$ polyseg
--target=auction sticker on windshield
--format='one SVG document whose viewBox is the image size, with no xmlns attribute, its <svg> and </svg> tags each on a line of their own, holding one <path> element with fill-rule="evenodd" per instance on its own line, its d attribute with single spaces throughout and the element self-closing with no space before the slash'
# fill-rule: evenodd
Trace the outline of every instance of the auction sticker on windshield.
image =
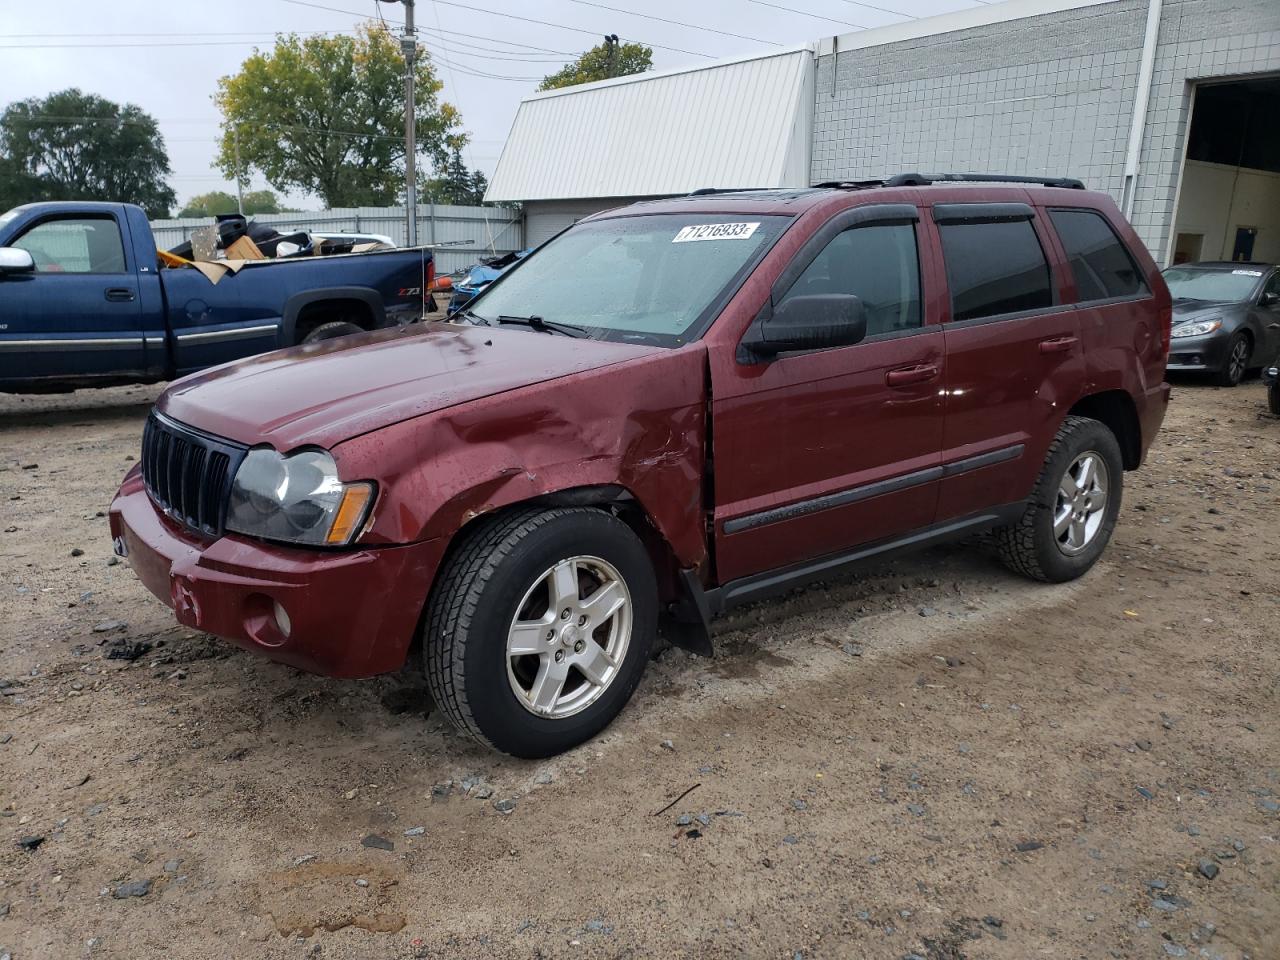
<svg viewBox="0 0 1280 960">
<path fill-rule="evenodd" d="M 738 240 L 750 238 L 759 226 L 760 222 L 740 222 L 738 223 L 718 223 L 698 225 L 689 225 L 682 228 L 673 239 L 672 243 L 677 243 L 710 240 Z"/>
<path fill-rule="evenodd" d="M 1251 270 L 1247 269 L 1232 269 L 1232 275 L 1239 275 L 1259 277 L 1262 276 L 1262 271 Z"/>
</svg>

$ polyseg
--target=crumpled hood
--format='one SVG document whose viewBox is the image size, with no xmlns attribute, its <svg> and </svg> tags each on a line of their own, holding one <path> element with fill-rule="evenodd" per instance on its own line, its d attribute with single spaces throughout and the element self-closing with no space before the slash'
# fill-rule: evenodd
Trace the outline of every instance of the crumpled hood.
<svg viewBox="0 0 1280 960">
<path fill-rule="evenodd" d="M 522 387 L 658 352 L 659 347 L 587 340 L 520 329 L 429 323 L 353 336 L 265 354 L 204 371 L 176 382 L 158 399 L 157 408 L 171 418 L 201 430 L 247 444 L 268 443 L 283 452 L 309 443 L 328 448 L 346 439 L 423 414 Z"/>
</svg>

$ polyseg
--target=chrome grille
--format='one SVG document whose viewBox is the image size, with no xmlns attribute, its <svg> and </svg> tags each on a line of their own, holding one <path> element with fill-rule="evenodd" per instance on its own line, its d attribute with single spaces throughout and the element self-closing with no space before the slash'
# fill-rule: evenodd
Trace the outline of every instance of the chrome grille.
<svg viewBox="0 0 1280 960">
<path fill-rule="evenodd" d="M 214 536 L 223 534 L 231 482 L 247 451 L 243 446 L 195 430 L 152 411 L 144 428 L 141 460 L 144 483 L 151 498 L 166 514 L 189 528 Z"/>
</svg>

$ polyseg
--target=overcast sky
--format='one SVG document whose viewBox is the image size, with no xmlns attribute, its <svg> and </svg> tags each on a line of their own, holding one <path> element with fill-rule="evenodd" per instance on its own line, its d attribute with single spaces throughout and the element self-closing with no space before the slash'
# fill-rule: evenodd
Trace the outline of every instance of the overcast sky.
<svg viewBox="0 0 1280 960">
<path fill-rule="evenodd" d="M 396 25 L 404 18 L 401 4 L 361 0 L 219 0 L 215 3 L 161 3 L 139 0 L 64 0 L 56 4 L 0 0 L 0 110 L 9 102 L 74 86 L 116 101 L 136 103 L 159 121 L 173 165 L 172 183 L 182 203 L 198 192 L 235 188 L 210 166 L 220 119 L 211 99 L 219 77 L 233 73 L 255 45 L 269 49 L 277 32 L 351 31 L 359 22 L 382 14 Z M 520 99 L 534 90 L 539 80 L 610 33 L 654 47 L 655 69 L 675 68 L 801 42 L 978 5 L 982 0 L 775 0 L 509 0 L 417 0 L 419 39 L 434 56 L 446 99 L 459 108 L 472 140 L 466 156 L 470 165 L 492 174 Z M 315 197 L 290 197 L 297 206 L 319 208 Z M 661 21 L 682 21 L 700 30 Z"/>
</svg>

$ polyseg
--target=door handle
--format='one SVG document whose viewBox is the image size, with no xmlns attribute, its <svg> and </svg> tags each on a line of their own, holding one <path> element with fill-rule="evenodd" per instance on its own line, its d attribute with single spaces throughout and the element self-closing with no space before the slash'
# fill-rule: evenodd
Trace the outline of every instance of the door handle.
<svg viewBox="0 0 1280 960">
<path fill-rule="evenodd" d="M 105 300 L 115 302 L 129 302 L 135 300 L 135 294 L 133 290 L 129 288 L 108 288 L 105 292 Z"/>
<path fill-rule="evenodd" d="M 1074 336 L 1067 336 L 1044 340 L 1039 343 L 1039 352 L 1043 354 L 1048 354 L 1068 352 L 1077 344 L 1078 338 Z"/>
<path fill-rule="evenodd" d="M 930 381 L 938 376 L 939 369 L 936 365 L 928 364 L 920 364 L 915 366 L 896 369 L 888 371 L 885 378 L 886 384 L 891 387 L 903 386 Z"/>
</svg>

